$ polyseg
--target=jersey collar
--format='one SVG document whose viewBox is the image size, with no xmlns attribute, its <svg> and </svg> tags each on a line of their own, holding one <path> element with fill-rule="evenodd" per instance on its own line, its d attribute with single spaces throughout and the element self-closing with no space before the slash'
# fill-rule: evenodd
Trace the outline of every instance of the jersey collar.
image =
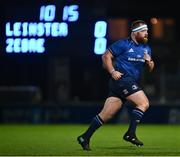
<svg viewBox="0 0 180 157">
<path fill-rule="evenodd" d="M 140 45 L 134 41 L 130 35 L 129 40 L 130 42 L 136 45 Z"/>
</svg>

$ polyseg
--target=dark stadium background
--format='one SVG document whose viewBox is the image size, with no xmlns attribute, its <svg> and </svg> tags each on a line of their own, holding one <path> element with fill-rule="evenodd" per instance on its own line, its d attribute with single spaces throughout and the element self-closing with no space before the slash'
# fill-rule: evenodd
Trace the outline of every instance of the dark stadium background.
<svg viewBox="0 0 180 157">
<path fill-rule="evenodd" d="M 147 156 L 169 156 L 180 155 L 180 56 L 180 33 L 179 6 L 178 1 L 140 0 L 41 0 L 1 0 L 0 3 L 0 156 L 57 156 Z M 147 22 L 149 29 L 149 43 L 152 48 L 153 53 L 153 57 L 156 67 L 153 73 L 149 74 L 147 70 L 143 70 L 142 86 L 149 98 L 150 102 L 150 106 L 137 130 L 137 136 L 143 141 L 144 146 L 140 148 L 132 145 L 131 143 L 123 141 L 122 137 L 127 129 L 129 120 L 129 112 L 132 108 L 132 104 L 127 103 L 123 107 L 108 124 L 103 125 L 93 136 L 91 143 L 92 151 L 83 151 L 77 142 L 77 138 L 88 126 L 92 118 L 102 109 L 104 101 L 108 93 L 107 87 L 107 83 L 109 76 L 102 66 L 101 55 L 95 55 L 94 50 L 95 40 L 102 36 L 99 41 L 104 42 L 107 40 L 107 46 L 117 40 L 129 35 L 130 31 L 130 23 L 136 19 L 141 19 Z M 28 36 L 22 37 L 6 37 L 6 25 L 9 21 L 12 31 L 14 22 L 43 23 L 62 22 L 63 8 L 69 8 L 73 5 L 78 5 L 79 19 L 73 22 L 66 21 L 71 16 L 65 16 L 65 22 L 68 26 L 68 36 L 64 37 L 50 37 L 44 36 L 40 37 L 45 40 L 45 53 L 7 53 L 6 49 L 8 41 L 30 41 L 32 38 Z M 40 6 L 46 7 L 53 4 L 56 8 L 55 17 L 52 21 L 40 21 Z M 96 21 L 100 21 L 96 27 L 100 27 L 96 33 L 94 33 Z M 101 34 L 107 23 L 107 29 L 106 34 Z M 32 41 L 40 38 L 36 35 Z M 16 42 L 16 51 L 19 51 L 18 45 Z M 76 8 L 72 15 L 77 15 Z M 32 46 L 33 49 L 37 49 L 37 46 Z M 68 15 L 72 13 L 71 7 Z M 9 52 L 13 49 L 7 49 Z"/>
<path fill-rule="evenodd" d="M 62 123 L 86 123 L 90 121 L 92 117 L 100 111 L 107 94 L 107 81 L 109 76 L 106 71 L 102 68 L 101 55 L 95 55 L 93 51 L 94 39 L 93 34 L 95 21 L 104 20 L 108 22 L 107 39 L 107 46 L 129 33 L 130 22 L 136 19 L 141 19 L 146 21 L 149 25 L 149 43 L 152 47 L 154 60 L 156 65 L 154 72 L 150 75 L 145 69 L 142 80 L 144 89 L 151 101 L 151 106 L 144 119 L 144 123 L 180 123 L 180 52 L 179 54 L 180 46 L 179 30 L 180 24 L 178 12 L 179 8 L 176 2 L 170 1 L 134 1 L 130 0 L 122 1 L 105 0 L 101 1 L 94 0 L 88 1 L 65 1 L 61 0 L 49 1 L 39 1 L 33 0 L 29 1 L 15 0 L 0 1 L 0 35 L 1 33 L 0 42 L 0 123 L 37 123 L 41 124 Z M 79 4 L 79 18 L 77 22 L 70 24 L 69 35 L 66 39 L 53 39 L 47 38 L 47 46 L 46 44 L 47 53 L 43 54 L 7 54 L 5 51 L 6 44 L 5 29 L 5 22 L 10 21 L 14 22 L 21 21 L 38 21 L 39 11 L 39 5 L 54 4 L 60 7 L 62 12 L 62 5 Z M 119 115 L 119 112 L 111 122 L 127 122 L 128 119 L 126 107 Z M 61 16 L 59 11 L 57 16 Z M 130 103 L 125 106 L 130 107 Z M 122 28 L 123 23 L 126 27 Z"/>
</svg>

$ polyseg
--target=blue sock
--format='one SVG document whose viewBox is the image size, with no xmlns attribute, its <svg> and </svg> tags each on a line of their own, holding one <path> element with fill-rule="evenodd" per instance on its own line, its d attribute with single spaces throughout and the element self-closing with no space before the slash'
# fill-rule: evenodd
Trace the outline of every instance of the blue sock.
<svg viewBox="0 0 180 157">
<path fill-rule="evenodd" d="M 90 139 L 90 138 L 97 129 L 102 125 L 103 125 L 104 122 L 103 121 L 100 117 L 99 115 L 98 115 L 94 117 L 89 127 L 85 133 L 83 135 L 85 138 Z"/>
<path fill-rule="evenodd" d="M 128 132 L 132 134 L 135 134 L 136 130 L 137 124 L 141 122 L 140 121 L 144 114 L 144 112 L 137 108 L 135 108 L 132 110 L 130 123 L 129 127 Z"/>
</svg>

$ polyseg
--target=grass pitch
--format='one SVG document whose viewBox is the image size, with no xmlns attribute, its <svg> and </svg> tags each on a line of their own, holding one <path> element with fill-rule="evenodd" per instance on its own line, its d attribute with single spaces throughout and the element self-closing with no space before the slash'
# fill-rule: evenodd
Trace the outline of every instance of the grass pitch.
<svg viewBox="0 0 180 157">
<path fill-rule="evenodd" d="M 102 126 L 93 136 L 91 140 L 91 147 L 92 151 L 83 151 L 78 143 L 77 145 L 76 137 L 82 133 L 88 126 L 86 125 L 64 125 L 60 124 L 58 125 L 0 125 L 0 155 L 13 155 L 24 156 L 29 155 L 52 156 L 173 156 L 175 155 L 180 156 L 180 125 L 139 125 L 137 132 L 138 137 L 143 141 L 145 145 L 139 148 L 129 143 L 122 140 L 122 137 L 128 126 L 119 124 L 120 125 L 106 125 Z"/>
</svg>

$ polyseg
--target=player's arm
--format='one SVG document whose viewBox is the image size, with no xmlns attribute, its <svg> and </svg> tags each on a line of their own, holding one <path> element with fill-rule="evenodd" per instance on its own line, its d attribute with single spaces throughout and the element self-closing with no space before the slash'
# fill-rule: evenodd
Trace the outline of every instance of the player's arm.
<svg viewBox="0 0 180 157">
<path fill-rule="evenodd" d="M 154 61 L 153 61 L 148 53 L 145 53 L 144 56 L 145 62 L 147 65 L 150 72 L 154 69 Z"/>
<path fill-rule="evenodd" d="M 109 50 L 106 50 L 106 51 L 102 56 L 103 67 L 108 71 L 113 78 L 113 79 L 117 80 L 120 79 L 123 74 L 118 71 L 115 70 L 113 66 L 113 58 L 114 58 L 112 54 Z"/>
</svg>

